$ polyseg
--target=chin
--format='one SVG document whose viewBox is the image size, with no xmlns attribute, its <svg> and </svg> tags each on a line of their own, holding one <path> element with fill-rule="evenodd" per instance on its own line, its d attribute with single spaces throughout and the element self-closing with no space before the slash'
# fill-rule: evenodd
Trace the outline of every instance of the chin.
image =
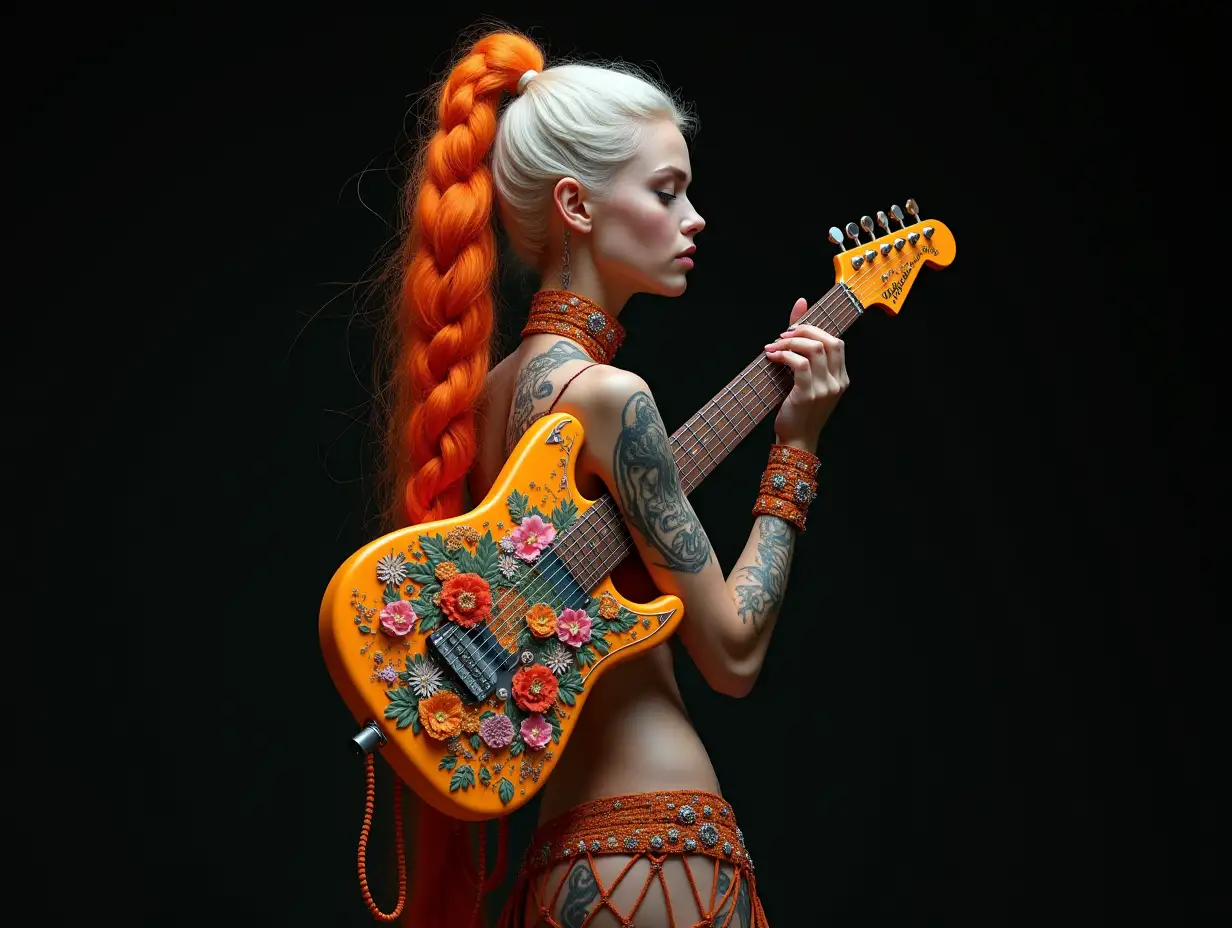
<svg viewBox="0 0 1232 928">
<path fill-rule="evenodd" d="M 661 289 L 658 291 L 659 295 L 671 297 L 679 296 L 684 294 L 687 288 L 687 276 L 684 274 L 676 274 L 660 282 Z"/>
</svg>

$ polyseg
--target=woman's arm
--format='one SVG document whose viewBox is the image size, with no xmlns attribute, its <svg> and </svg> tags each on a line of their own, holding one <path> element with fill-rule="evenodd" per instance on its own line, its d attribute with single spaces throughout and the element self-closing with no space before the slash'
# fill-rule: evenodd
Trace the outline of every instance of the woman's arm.
<svg viewBox="0 0 1232 928">
<path fill-rule="evenodd" d="M 621 510 L 643 562 L 660 590 L 679 596 L 686 608 L 678 634 L 710 687 L 735 698 L 747 695 L 758 677 L 782 602 L 797 533 L 794 525 L 775 516 L 757 516 L 745 547 L 733 570 L 725 579 L 704 530 L 682 488 L 666 430 L 648 385 L 638 375 L 612 368 L 594 382 L 584 402 L 583 417 L 587 425 L 586 452 Z M 803 364 L 796 372 L 797 387 L 803 378 L 809 387 L 795 403 L 786 400 L 775 423 L 778 441 L 813 452 L 826 417 L 847 383 L 839 340 L 810 327 L 800 327 L 801 334 L 784 341 L 782 363 Z M 816 396 L 827 387 L 814 385 L 810 352 L 821 351 L 827 339 L 840 367 L 830 399 L 821 402 Z M 751 476 L 748 499 L 755 498 L 759 475 Z"/>
</svg>

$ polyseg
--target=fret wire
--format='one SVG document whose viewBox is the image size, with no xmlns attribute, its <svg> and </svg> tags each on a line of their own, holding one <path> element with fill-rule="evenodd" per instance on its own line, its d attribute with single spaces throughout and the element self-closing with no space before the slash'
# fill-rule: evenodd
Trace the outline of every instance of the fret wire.
<svg viewBox="0 0 1232 928">
<path fill-rule="evenodd" d="M 739 436 L 733 446 L 747 436 L 748 432 L 742 432 L 739 426 L 728 415 L 722 403 L 717 401 L 712 401 L 717 407 L 726 420 L 733 426 L 733 434 Z"/>
<path fill-rule="evenodd" d="M 692 420 L 690 420 L 685 422 L 685 427 L 689 429 L 690 434 L 693 435 L 696 445 L 701 448 L 708 454 L 710 453 L 702 440 L 693 429 L 691 424 Z"/>
</svg>

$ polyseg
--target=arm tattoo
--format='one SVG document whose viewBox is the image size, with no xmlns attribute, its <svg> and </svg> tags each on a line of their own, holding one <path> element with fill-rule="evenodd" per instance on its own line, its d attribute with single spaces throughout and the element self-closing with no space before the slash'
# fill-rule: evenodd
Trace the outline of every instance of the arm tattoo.
<svg viewBox="0 0 1232 928">
<path fill-rule="evenodd" d="M 538 416 L 531 416 L 534 402 L 549 396 L 554 388 L 548 376 L 566 362 L 572 360 L 590 360 L 590 356 L 568 341 L 560 340 L 546 351 L 532 358 L 519 374 L 515 387 L 515 394 L 512 412 L 507 426 L 506 453 L 510 452 L 526 429 Z"/>
<path fill-rule="evenodd" d="M 794 539 L 793 531 L 789 523 L 774 516 L 763 515 L 758 518 L 759 539 L 757 545 L 756 563 L 741 568 L 750 583 L 737 585 L 738 611 L 745 624 L 751 618 L 755 627 L 780 607 L 785 590 Z"/>
<path fill-rule="evenodd" d="M 579 860 L 568 875 L 561 914 L 563 928 L 581 928 L 599 893 L 597 882 L 589 866 L 583 861 Z"/>
<path fill-rule="evenodd" d="M 697 574 L 709 563 L 710 543 L 679 483 L 676 465 L 662 420 L 649 395 L 640 391 L 629 398 L 622 412 L 622 429 L 617 439 L 613 457 L 613 474 L 629 520 L 662 557 L 661 567 Z"/>
</svg>

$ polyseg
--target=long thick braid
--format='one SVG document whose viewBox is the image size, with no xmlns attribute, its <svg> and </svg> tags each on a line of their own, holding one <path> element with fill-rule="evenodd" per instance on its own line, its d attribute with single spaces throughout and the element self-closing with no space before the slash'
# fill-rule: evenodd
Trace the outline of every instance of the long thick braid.
<svg viewBox="0 0 1232 928">
<path fill-rule="evenodd" d="M 500 34 L 483 39 L 452 70 L 439 99 L 439 127 L 427 146 L 421 183 L 414 203 L 415 247 L 403 280 L 408 371 L 412 409 L 402 437 L 411 472 L 405 490 L 406 513 L 412 525 L 460 513 L 464 480 L 476 454 L 474 411 L 489 368 L 490 341 L 493 327 L 493 283 L 498 254 L 492 224 L 495 190 L 486 159 L 495 137 L 501 92 L 514 88 L 524 70 L 542 68 L 542 58 L 536 47 L 520 36 Z"/>
</svg>

